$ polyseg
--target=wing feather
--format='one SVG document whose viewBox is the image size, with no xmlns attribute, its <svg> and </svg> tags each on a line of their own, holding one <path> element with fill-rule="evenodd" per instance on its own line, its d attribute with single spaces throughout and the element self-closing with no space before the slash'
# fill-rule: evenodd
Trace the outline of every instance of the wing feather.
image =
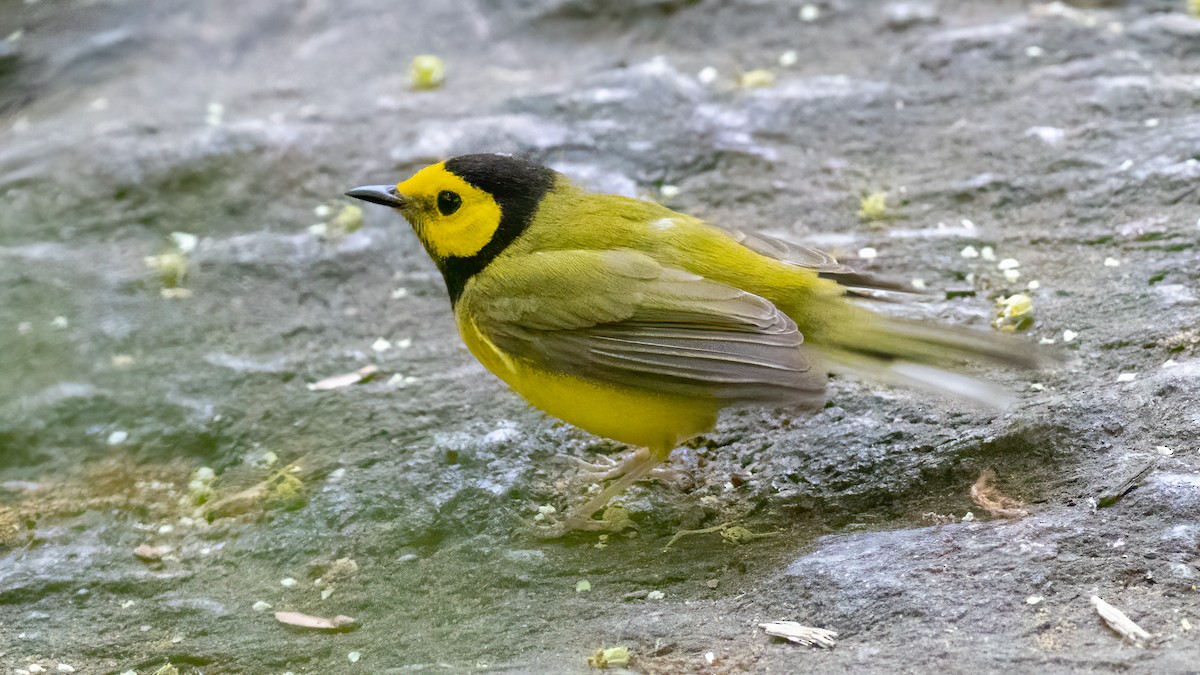
<svg viewBox="0 0 1200 675">
<path fill-rule="evenodd" d="M 803 337 L 792 320 L 765 299 L 684 271 L 662 267 L 650 257 L 633 251 L 554 251 L 505 259 L 502 273 L 485 268 L 468 287 L 458 305 L 498 347 L 541 368 L 619 386 L 726 402 L 816 406 L 821 401 L 826 377 L 803 351 Z"/>
</svg>

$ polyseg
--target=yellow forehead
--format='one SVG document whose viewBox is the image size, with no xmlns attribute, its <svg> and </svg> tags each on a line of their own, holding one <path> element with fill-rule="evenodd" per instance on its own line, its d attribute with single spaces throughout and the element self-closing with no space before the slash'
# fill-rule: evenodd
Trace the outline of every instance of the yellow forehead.
<svg viewBox="0 0 1200 675">
<path fill-rule="evenodd" d="M 442 191 L 452 191 L 458 194 L 463 199 L 464 203 L 470 198 L 490 197 L 487 193 L 473 186 L 458 176 L 446 169 L 443 161 L 428 166 L 420 170 L 411 177 L 399 183 L 396 188 L 400 194 L 412 197 L 435 196 Z"/>
</svg>

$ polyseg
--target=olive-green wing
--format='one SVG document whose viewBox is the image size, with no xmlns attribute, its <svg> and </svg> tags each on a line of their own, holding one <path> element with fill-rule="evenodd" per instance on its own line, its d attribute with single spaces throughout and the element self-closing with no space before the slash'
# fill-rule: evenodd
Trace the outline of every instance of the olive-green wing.
<svg viewBox="0 0 1200 675">
<path fill-rule="evenodd" d="M 763 298 L 683 271 L 665 268 L 647 256 L 630 250 L 610 251 L 557 251 L 502 258 L 478 275 L 460 300 L 459 309 L 495 344 L 510 355 L 547 369 L 614 385 L 735 403 L 820 404 L 826 378 L 802 350 L 803 337 L 792 320 Z"/>
</svg>

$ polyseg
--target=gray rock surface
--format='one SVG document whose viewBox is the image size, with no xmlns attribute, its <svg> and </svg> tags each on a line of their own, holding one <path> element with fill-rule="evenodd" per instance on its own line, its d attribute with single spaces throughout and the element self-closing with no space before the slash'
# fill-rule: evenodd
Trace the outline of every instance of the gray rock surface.
<svg viewBox="0 0 1200 675">
<path fill-rule="evenodd" d="M 467 2 L 20 1 L 0 4 L 0 228 L 0 663 L 7 673 L 66 664 L 82 673 L 153 673 L 169 661 L 182 673 L 584 672 L 598 647 L 628 646 L 638 672 L 1195 672 L 1200 656 L 1196 580 L 1200 572 L 1200 304 L 1200 23 L 1166 0 L 1100 4 L 819 2 L 800 19 L 802 3 L 704 0 Z M 598 189 L 653 198 L 706 219 L 820 245 L 849 259 L 868 246 L 880 255 L 857 264 L 899 280 L 922 278 L 931 294 L 903 312 L 987 329 L 996 298 L 1031 289 L 1037 321 L 1023 339 L 1053 339 L 1078 359 L 1069 367 L 1034 375 L 979 371 L 1014 392 L 1018 402 L 1001 414 L 842 378 L 831 382 L 829 406 L 812 416 L 744 410 L 676 455 L 684 479 L 636 487 L 626 498 L 637 532 L 543 542 L 523 530 L 543 504 L 563 509 L 586 492 L 563 459 L 623 449 L 539 415 L 476 364 L 457 339 L 441 280 L 403 221 L 368 206 L 361 231 L 320 239 L 308 227 L 333 221 L 351 185 L 397 181 L 429 161 L 474 151 L 526 152 Z M 839 632 L 837 648 L 822 652 L 765 637 L 758 622 L 789 619 Z M 995 520 L 971 501 L 971 487 L 987 468 L 1029 515 Z M 1088 602 L 1093 593 L 1125 611 L 1153 636 L 1136 646 L 1105 628 Z M 273 610 L 357 618 L 357 630 L 330 633 L 296 631 L 274 620 Z M 439 90 L 411 92 L 406 67 L 419 52 L 443 56 L 448 78 Z M 196 235 L 182 280 L 147 268 L 146 258 L 174 251 L 172 232 Z M 668 542 L 675 532 L 735 522 L 765 536 L 735 546 L 713 531 Z M 895 218 L 866 224 L 856 216 L 862 196 L 884 190 Z M 380 372 L 362 383 L 322 392 L 306 385 L 373 364 Z M 995 261 L 959 255 L 968 245 L 1019 261 L 1020 279 L 1007 280 Z M 774 86 L 743 89 L 737 75 L 758 67 L 775 72 Z M 1122 482 L 1150 468 L 1127 495 Z"/>
</svg>

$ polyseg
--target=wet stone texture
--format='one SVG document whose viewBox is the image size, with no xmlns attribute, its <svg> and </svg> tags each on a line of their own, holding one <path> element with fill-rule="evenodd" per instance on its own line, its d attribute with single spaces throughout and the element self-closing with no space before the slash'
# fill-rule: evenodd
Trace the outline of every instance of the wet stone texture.
<svg viewBox="0 0 1200 675">
<path fill-rule="evenodd" d="M 583 672 L 599 647 L 627 646 L 639 672 L 1194 672 L 1199 662 L 1200 426 L 1200 24 L 1175 0 L 1066 4 L 689 1 L 309 2 L 9 1 L 0 8 L 0 424 L 0 666 L 6 672 L 209 673 Z M 526 152 L 598 189 L 655 199 L 703 218 L 824 246 L 875 273 L 925 282 L 930 294 L 904 311 L 988 330 L 997 298 L 1028 292 L 1036 319 L 1022 339 L 1056 341 L 1076 362 L 1036 376 L 979 371 L 1015 395 L 1002 414 L 843 378 L 831 382 L 828 406 L 814 415 L 742 410 L 676 454 L 681 478 L 637 487 L 624 500 L 637 530 L 545 542 L 525 532 L 540 507 L 566 508 L 587 493 L 563 455 L 587 458 L 624 450 L 533 412 L 472 360 L 456 337 L 442 282 L 403 221 L 367 205 L 362 229 L 344 234 L 341 191 L 356 184 L 394 182 L 428 162 L 471 151 Z M 766 637 L 757 623 L 785 619 L 839 632 L 837 648 L 820 651 Z M 995 519 L 971 500 L 971 485 L 990 468 L 997 491 L 1023 502 L 1024 518 Z M 1088 602 L 1093 593 L 1122 609 L 1152 636 L 1135 645 L 1106 628 Z M 407 63 L 420 52 L 446 60 L 444 87 L 410 92 Z M 350 631 L 310 632 L 276 622 L 274 610 L 357 619 Z M 856 214 L 865 195 L 884 191 L 890 218 L 866 223 Z M 372 365 L 379 370 L 358 384 L 326 390 L 308 385 Z M 763 67 L 775 75 L 768 87 L 741 87 L 739 76 Z"/>
</svg>

